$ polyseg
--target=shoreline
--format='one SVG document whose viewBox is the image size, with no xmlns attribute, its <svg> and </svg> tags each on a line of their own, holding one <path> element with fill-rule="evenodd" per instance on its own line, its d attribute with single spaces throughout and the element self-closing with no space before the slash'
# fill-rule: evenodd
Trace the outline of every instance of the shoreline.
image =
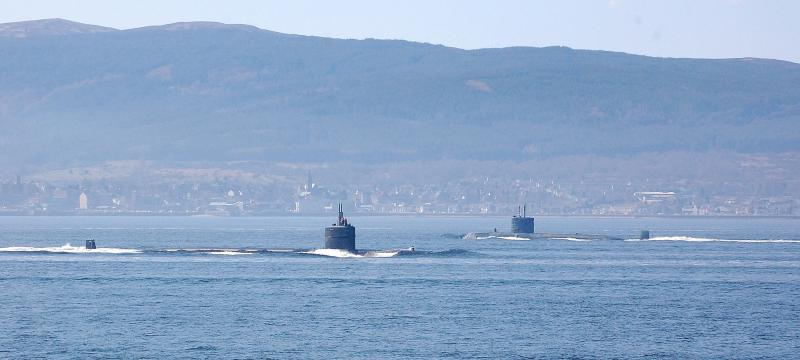
<svg viewBox="0 0 800 360">
<path fill-rule="evenodd" d="M 0 217 L 82 217 L 175 217 L 198 218 L 255 218 L 288 217 L 307 218 L 328 217 L 335 213 L 319 213 L 297 214 L 286 213 L 237 215 L 184 214 L 168 213 L 97 213 L 75 214 L 41 214 L 19 213 L 6 213 L 0 212 Z M 556 214 L 531 214 L 536 218 L 587 218 L 610 219 L 618 218 L 623 219 L 645 219 L 649 218 L 660 219 L 788 219 L 800 219 L 800 216 L 789 215 L 785 216 L 769 215 L 602 215 Z M 399 213 L 354 213 L 351 217 L 403 217 L 436 218 L 508 218 L 513 214 L 435 214 Z"/>
</svg>

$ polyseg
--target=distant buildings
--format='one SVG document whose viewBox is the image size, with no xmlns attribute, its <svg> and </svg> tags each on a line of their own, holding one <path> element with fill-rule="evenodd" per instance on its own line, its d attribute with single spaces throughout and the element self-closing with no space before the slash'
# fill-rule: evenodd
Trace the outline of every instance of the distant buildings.
<svg viewBox="0 0 800 360">
<path fill-rule="evenodd" d="M 640 192 L 635 192 L 634 196 L 638 198 L 642 203 L 651 204 L 672 200 L 676 199 L 676 192 L 648 191 L 642 191 Z"/>
<path fill-rule="evenodd" d="M 287 214 L 316 215 L 333 212 L 333 204 L 343 203 L 349 212 L 365 214 L 447 214 L 472 215 L 512 214 L 520 203 L 530 204 L 532 213 L 546 215 L 651 216 L 800 216 L 800 198 L 786 191 L 760 187 L 744 188 L 744 182 L 724 187 L 713 184 L 684 180 L 679 182 L 655 181 L 637 181 L 625 178 L 602 181 L 580 181 L 572 182 L 541 179 L 470 178 L 438 183 L 415 184 L 402 179 L 370 179 L 368 184 L 321 184 L 304 173 L 288 180 L 258 183 L 241 179 L 217 177 L 199 181 L 160 179 L 151 182 L 107 180 L 50 183 L 34 180 L 23 182 L 22 178 L 0 179 L 0 215 L 186 215 L 253 216 Z"/>
<path fill-rule="evenodd" d="M 81 193 L 79 196 L 79 204 L 78 208 L 81 210 L 87 210 L 88 208 L 88 197 L 85 192 L 81 192 Z"/>
</svg>

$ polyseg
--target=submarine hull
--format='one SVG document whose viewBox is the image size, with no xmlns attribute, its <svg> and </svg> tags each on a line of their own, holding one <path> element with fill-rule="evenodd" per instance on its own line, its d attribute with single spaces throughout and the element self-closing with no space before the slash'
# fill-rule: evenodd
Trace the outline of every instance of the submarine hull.
<svg viewBox="0 0 800 360">
<path fill-rule="evenodd" d="M 519 233 L 497 232 L 472 232 L 467 234 L 462 238 L 465 240 L 483 240 L 487 239 L 524 240 L 566 239 L 587 240 L 623 240 L 623 238 L 613 236 L 589 234 L 571 233 Z"/>
<path fill-rule="evenodd" d="M 325 242 L 324 247 L 327 249 L 335 249 L 344 250 L 352 252 L 356 252 L 355 243 L 355 227 L 351 226 L 332 226 L 325 229 Z"/>
</svg>

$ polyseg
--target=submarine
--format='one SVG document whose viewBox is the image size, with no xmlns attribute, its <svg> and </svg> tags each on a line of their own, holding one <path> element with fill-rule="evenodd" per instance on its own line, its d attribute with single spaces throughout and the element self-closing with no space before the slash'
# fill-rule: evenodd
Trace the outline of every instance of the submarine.
<svg viewBox="0 0 800 360">
<path fill-rule="evenodd" d="M 527 217 L 526 212 L 527 205 L 523 205 L 521 214 L 518 206 L 518 213 L 512 217 L 512 233 L 519 234 L 533 234 L 535 225 L 534 222 L 535 221 L 533 217 Z"/>
<path fill-rule="evenodd" d="M 511 219 L 511 232 L 498 232 L 496 228 L 491 232 L 471 232 L 466 234 L 463 238 L 465 240 L 478 240 L 491 239 L 514 240 L 556 239 L 593 240 L 625 240 L 622 238 L 604 235 L 598 235 L 574 233 L 535 233 L 535 218 L 527 216 L 527 206 L 518 207 L 517 213 Z M 647 235 L 649 238 L 649 231 Z"/>
<path fill-rule="evenodd" d="M 355 227 L 348 222 L 343 213 L 342 205 L 340 202 L 337 222 L 328 227 L 325 228 L 325 236 L 324 249 L 335 249 L 348 251 L 354 253 L 356 252 L 355 243 Z"/>
<path fill-rule="evenodd" d="M 355 227 L 349 223 L 348 219 L 344 216 L 341 202 L 338 209 L 338 217 L 337 222 L 325 228 L 324 249 L 332 249 L 344 251 L 360 256 L 373 257 L 388 257 L 400 254 L 414 254 L 417 250 L 412 246 L 408 248 L 398 249 L 357 251 L 355 244 Z"/>
</svg>

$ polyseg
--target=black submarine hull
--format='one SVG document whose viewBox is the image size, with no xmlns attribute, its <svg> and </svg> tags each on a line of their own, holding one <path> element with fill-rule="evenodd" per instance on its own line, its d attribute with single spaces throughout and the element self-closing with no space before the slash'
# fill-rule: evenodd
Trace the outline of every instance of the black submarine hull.
<svg viewBox="0 0 800 360">
<path fill-rule="evenodd" d="M 333 226 L 325 228 L 325 242 L 324 247 L 327 249 L 336 249 L 349 251 L 354 253 L 356 252 L 355 243 L 355 227 L 351 226 Z"/>
</svg>

